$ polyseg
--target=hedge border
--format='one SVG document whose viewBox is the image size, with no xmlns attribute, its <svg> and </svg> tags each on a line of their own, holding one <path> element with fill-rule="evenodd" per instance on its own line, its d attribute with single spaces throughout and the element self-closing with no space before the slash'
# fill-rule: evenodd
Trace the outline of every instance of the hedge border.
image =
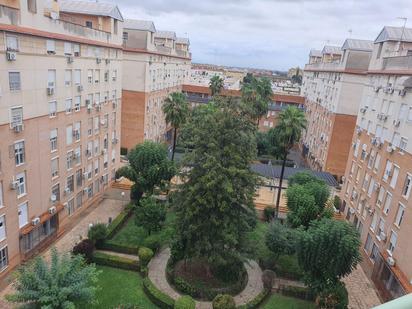
<svg viewBox="0 0 412 309">
<path fill-rule="evenodd" d="M 316 298 L 316 296 L 309 288 L 281 285 L 277 291 L 277 293 L 282 294 L 282 295 L 296 298 L 300 299 L 314 302 Z"/>
<path fill-rule="evenodd" d="M 127 270 L 138 271 L 140 270 L 140 265 L 139 261 L 133 260 L 123 257 L 108 254 L 101 252 L 94 252 L 92 260 L 95 264 L 113 267 Z"/>
<path fill-rule="evenodd" d="M 132 215 L 132 211 L 131 206 L 130 208 L 129 205 L 109 224 L 107 231 L 107 239 L 111 239 L 120 229 L 125 223 Z"/>
<path fill-rule="evenodd" d="M 163 309 L 173 309 L 175 301 L 168 295 L 159 290 L 151 281 L 148 277 L 147 277 L 143 279 L 143 289 L 148 298 L 156 305 Z"/>
<path fill-rule="evenodd" d="M 112 251 L 120 253 L 135 255 L 138 255 L 138 251 L 139 247 L 135 246 L 130 246 L 113 242 L 109 240 L 107 240 L 102 243 L 97 245 L 96 244 L 97 249 Z"/>
<path fill-rule="evenodd" d="M 237 309 L 255 309 L 259 307 L 271 294 L 270 290 L 265 289 L 254 298 L 252 300 L 245 304 L 238 306 Z"/>
</svg>

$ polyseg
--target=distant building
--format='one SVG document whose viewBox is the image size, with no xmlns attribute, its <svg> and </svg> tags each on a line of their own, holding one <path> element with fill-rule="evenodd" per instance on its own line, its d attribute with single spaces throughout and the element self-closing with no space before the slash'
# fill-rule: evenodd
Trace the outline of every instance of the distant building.
<svg viewBox="0 0 412 309">
<path fill-rule="evenodd" d="M 303 94 L 306 99 L 306 105 L 307 128 L 303 135 L 302 142 L 302 149 L 309 165 L 312 169 L 329 172 L 339 179 L 344 175 L 346 164 L 352 141 L 352 137 L 363 90 L 363 86 L 366 81 L 366 76 L 373 45 L 371 41 L 347 39 L 342 47 L 332 46 L 325 46 L 321 52 L 312 49 L 309 56 L 309 63 L 305 66 L 303 78 Z"/>
</svg>

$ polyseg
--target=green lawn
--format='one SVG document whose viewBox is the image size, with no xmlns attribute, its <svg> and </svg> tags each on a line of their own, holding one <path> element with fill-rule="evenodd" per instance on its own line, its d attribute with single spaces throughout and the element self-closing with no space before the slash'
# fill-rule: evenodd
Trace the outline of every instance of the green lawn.
<svg viewBox="0 0 412 309">
<path fill-rule="evenodd" d="M 272 294 L 268 300 L 263 304 L 261 308 L 264 309 L 315 309 L 316 307 L 314 303 L 302 300 L 295 298 L 285 296 L 278 294 Z"/>
<path fill-rule="evenodd" d="M 100 289 L 97 293 L 97 299 L 99 303 L 93 306 L 88 305 L 87 308 L 97 309 L 111 309 L 120 304 L 135 304 L 142 308 L 153 309 L 157 308 L 147 297 L 143 292 L 142 277 L 136 272 L 103 266 L 96 266 L 97 269 L 103 271 L 99 276 L 98 285 Z"/>
<path fill-rule="evenodd" d="M 143 245 L 145 240 L 148 236 L 147 232 L 140 226 L 136 225 L 134 216 L 132 216 L 126 223 L 114 236 L 110 241 L 111 242 L 127 245 L 130 245 L 139 247 Z M 171 238 L 174 232 L 172 226 L 175 219 L 175 214 L 172 212 L 168 212 L 166 217 L 166 221 L 161 231 L 152 233 L 152 237 L 158 237 L 162 245 L 168 242 Z"/>
</svg>

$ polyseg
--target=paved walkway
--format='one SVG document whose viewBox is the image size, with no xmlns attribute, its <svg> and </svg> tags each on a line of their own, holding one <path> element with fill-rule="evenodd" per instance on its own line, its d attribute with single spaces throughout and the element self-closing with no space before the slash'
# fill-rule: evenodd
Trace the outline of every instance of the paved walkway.
<svg viewBox="0 0 412 309">
<path fill-rule="evenodd" d="M 83 238 L 87 238 L 89 224 L 103 223 L 107 223 L 110 217 L 113 219 L 123 210 L 126 201 L 111 199 L 104 199 L 99 203 L 90 207 L 79 214 L 79 218 L 74 218 L 73 222 L 66 227 L 67 232 L 61 237 L 41 255 L 49 259 L 51 251 L 51 247 L 55 247 L 59 253 L 63 253 L 70 252 L 75 244 L 79 242 Z M 0 308 L 3 309 L 15 308 L 16 306 L 5 301 L 4 296 L 13 293 L 13 287 L 11 283 L 0 292 Z M 116 195 L 116 193 L 112 191 L 112 195 Z"/>
<path fill-rule="evenodd" d="M 99 250 L 95 250 L 95 252 L 100 252 L 108 255 L 117 256 L 123 258 L 129 259 L 130 260 L 139 261 L 139 257 L 136 255 L 127 254 L 115 252 L 113 251 Z"/>
<path fill-rule="evenodd" d="M 165 293 L 174 299 L 178 299 L 181 295 L 171 287 L 167 281 L 165 271 L 167 263 L 170 257 L 170 248 L 164 249 L 152 259 L 148 266 L 148 277 L 158 289 Z M 255 261 L 251 261 L 250 263 L 245 265 L 248 275 L 248 283 L 244 290 L 239 294 L 234 297 L 236 305 L 241 305 L 255 298 L 263 289 L 263 284 L 261 279 L 262 275 L 261 269 Z M 196 301 L 196 309 L 212 309 L 212 303 L 204 301 Z"/>
<path fill-rule="evenodd" d="M 349 294 L 349 304 L 348 309 L 369 309 L 382 303 L 381 302 L 378 296 L 373 284 L 366 275 L 359 264 L 356 269 L 348 276 L 343 279 Z"/>
</svg>

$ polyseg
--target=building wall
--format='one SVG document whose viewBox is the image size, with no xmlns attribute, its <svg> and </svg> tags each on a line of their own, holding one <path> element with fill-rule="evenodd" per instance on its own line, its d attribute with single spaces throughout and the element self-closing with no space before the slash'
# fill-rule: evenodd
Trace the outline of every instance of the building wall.
<svg viewBox="0 0 412 309">
<path fill-rule="evenodd" d="M 134 91 L 126 90 L 122 90 L 122 113 L 121 136 L 121 147 L 123 148 L 132 149 L 135 145 L 144 142 L 145 114 L 147 97 L 147 93 L 143 92 Z"/>
</svg>

